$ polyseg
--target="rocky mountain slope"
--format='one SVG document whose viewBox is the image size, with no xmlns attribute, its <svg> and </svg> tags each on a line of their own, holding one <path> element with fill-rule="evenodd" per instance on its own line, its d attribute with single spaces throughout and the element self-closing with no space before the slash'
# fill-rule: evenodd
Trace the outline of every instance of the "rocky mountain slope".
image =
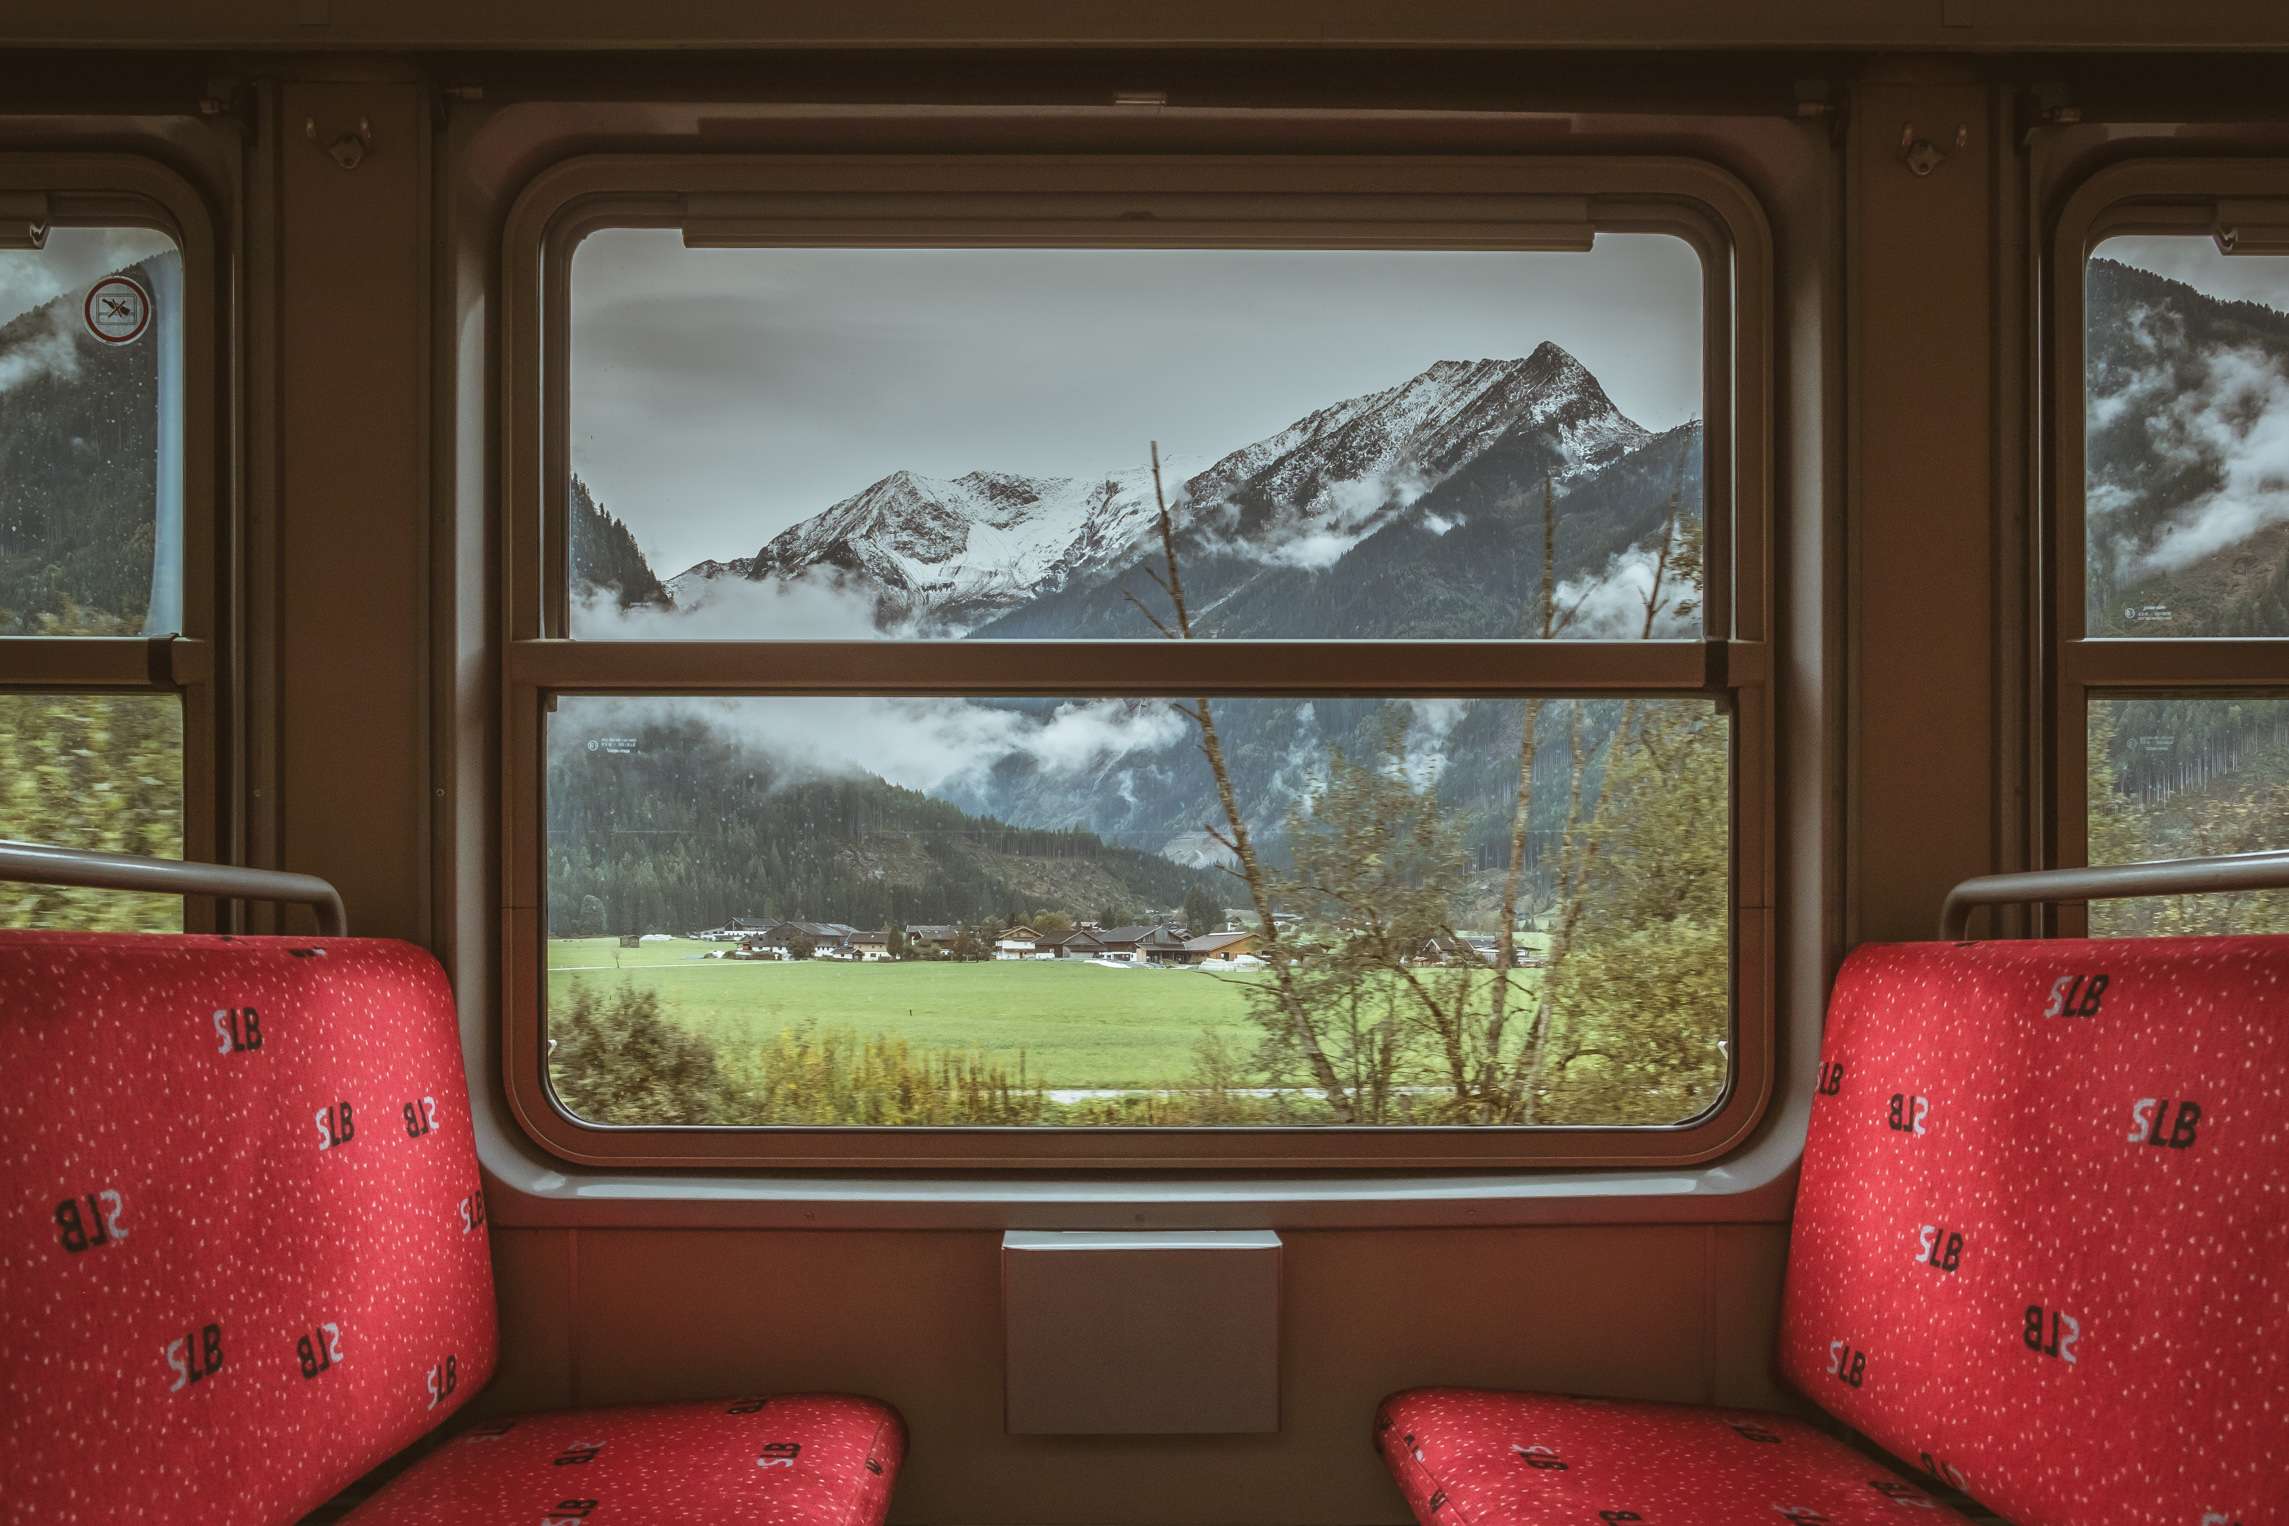
<svg viewBox="0 0 2289 1526">
<path fill-rule="evenodd" d="M 1438 536 L 1458 521 L 1440 505 L 1502 509 L 1527 483 L 1571 482 L 1623 462 L 1652 443 L 1647 432 L 1619 412 L 1593 375 L 1560 347 L 1547 343 L 1520 360 L 1442 361 L 1394 387 L 1334 403 L 1189 475 L 1164 461 L 1164 485 L 1193 555 L 1233 564 L 1204 588 L 1211 601 L 1240 592 L 1248 571 L 1315 573 L 1333 569 L 1379 533 L 1404 521 Z M 819 579 L 871 600 L 876 626 L 889 634 L 980 635 L 997 620 L 1016 620 L 995 635 L 1131 636 L 1138 631 L 1106 625 L 1118 605 L 1123 623 L 1136 617 L 1120 593 L 1140 561 L 1157 554 L 1155 501 L 1148 467 L 1132 466 L 1087 478 L 1042 478 L 989 470 L 941 480 L 901 470 L 775 536 L 751 557 L 702 562 L 667 581 L 677 606 L 692 609 L 719 595 L 726 579 L 785 585 Z"/>
</svg>

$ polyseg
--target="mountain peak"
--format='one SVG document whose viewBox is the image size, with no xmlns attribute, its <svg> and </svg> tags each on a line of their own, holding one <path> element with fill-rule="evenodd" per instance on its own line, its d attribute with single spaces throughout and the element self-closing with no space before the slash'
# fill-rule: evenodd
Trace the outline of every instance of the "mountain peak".
<svg viewBox="0 0 2289 1526">
<path fill-rule="evenodd" d="M 1516 446 L 1531 472 L 1568 478 L 1606 464 L 1650 437 L 1618 410 L 1590 372 L 1556 342 L 1544 341 L 1525 356 L 1441 358 L 1395 386 L 1334 402 L 1184 478 L 1170 470 L 1171 498 L 1188 504 L 1187 522 L 1220 552 L 1277 565 L 1326 567 L 1452 474 L 1501 442 Z M 1150 467 L 1135 465 L 1110 473 L 1040 478 L 984 468 L 941 479 L 901 468 L 776 536 L 755 555 L 726 567 L 749 578 L 796 578 L 817 567 L 871 586 L 901 619 L 959 631 L 1043 594 L 1130 561 L 1156 519 Z M 685 585 L 694 590 L 718 573 L 703 565 Z"/>
</svg>

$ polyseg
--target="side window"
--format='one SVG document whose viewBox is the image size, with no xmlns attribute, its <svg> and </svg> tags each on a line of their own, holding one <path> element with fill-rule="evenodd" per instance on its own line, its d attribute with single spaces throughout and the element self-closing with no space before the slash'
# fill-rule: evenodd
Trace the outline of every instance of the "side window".
<svg viewBox="0 0 2289 1526">
<path fill-rule="evenodd" d="M 20 637 L 173 634 L 182 620 L 181 344 L 182 256 L 172 237 L 156 230 L 132 227 L 51 227 L 38 247 L 0 249 L 0 634 Z"/>
<path fill-rule="evenodd" d="M 204 619 L 186 605 L 186 356 L 191 337 L 183 241 L 165 209 L 104 191 L 0 189 L 0 835 L 73 847 L 176 857 L 186 853 L 186 708 L 205 709 L 208 695 L 177 684 L 175 649 Z M 0 886 L 0 927 L 180 928 L 184 914 L 178 898 Z"/>
<path fill-rule="evenodd" d="M 2074 689 L 2060 728 L 2084 747 L 2083 823 L 2090 863 L 2278 850 L 2289 834 L 2289 576 L 2289 250 L 2265 237 L 2266 203 L 2227 198 L 2213 201 L 2128 201 L 2101 215 L 2081 264 L 2080 460 L 2060 476 L 2080 496 L 2081 632 L 2063 664 Z M 2289 894 L 2263 893 L 2091 906 L 2090 931 L 2108 936 L 2289 930 Z"/>
<path fill-rule="evenodd" d="M 1517 168 L 1429 207 L 1370 183 L 1319 199 L 1277 182 L 1244 199 L 1086 184 L 1017 204 L 932 183 L 789 201 L 758 194 L 778 165 L 738 192 L 669 191 L 689 163 L 571 204 L 542 249 L 541 329 L 563 336 L 562 366 L 532 400 L 537 492 L 512 494 L 523 532 L 511 724 L 534 798 L 510 803 L 519 901 L 538 909 L 514 960 L 542 1110 L 587 1131 L 703 1130 L 704 1149 L 783 1160 L 781 1131 L 842 1129 L 817 1154 L 1196 1160 L 1681 1155 L 1718 1130 L 1769 1020 L 1757 967 L 1737 954 L 1746 845 L 1762 842 L 1761 641 L 1760 489 L 1735 475 L 1762 418 L 1733 342 L 1763 320 L 1736 286 L 1732 231 L 1677 183 L 1541 196 Z M 999 1140 L 947 1131 L 1019 1125 Z"/>
</svg>

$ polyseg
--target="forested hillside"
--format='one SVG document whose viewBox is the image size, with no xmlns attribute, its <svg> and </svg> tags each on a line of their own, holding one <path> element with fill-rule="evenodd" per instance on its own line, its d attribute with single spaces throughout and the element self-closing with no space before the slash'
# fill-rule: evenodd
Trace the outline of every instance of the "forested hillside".
<svg viewBox="0 0 2289 1526">
<path fill-rule="evenodd" d="M 1153 854 L 1109 845 L 1088 832 L 1023 829 L 967 814 L 951 805 L 869 776 L 801 777 L 697 719 L 646 724 L 616 738 L 569 741 L 552 748 L 547 791 L 549 935 L 699 930 L 738 916 L 839 921 L 855 925 L 1027 918 L 1043 908 L 1079 917 L 1128 917 L 1180 905 L 1193 890 L 1227 894 L 1232 882 L 1222 872 L 1187 869 Z"/>
<path fill-rule="evenodd" d="M 2289 635 L 2289 494 L 2284 491 L 2283 419 L 2289 416 L 2289 314 L 2255 302 L 2214 299 L 2179 281 L 2101 258 L 2090 261 L 2087 283 L 2087 488 L 2090 631 L 2109 636 Z"/>
<path fill-rule="evenodd" d="M 586 483 L 575 474 L 570 485 L 570 544 L 573 586 L 576 594 L 600 591 L 614 596 L 622 610 L 641 604 L 664 605 L 671 601 L 625 523 L 596 501 Z"/>
</svg>

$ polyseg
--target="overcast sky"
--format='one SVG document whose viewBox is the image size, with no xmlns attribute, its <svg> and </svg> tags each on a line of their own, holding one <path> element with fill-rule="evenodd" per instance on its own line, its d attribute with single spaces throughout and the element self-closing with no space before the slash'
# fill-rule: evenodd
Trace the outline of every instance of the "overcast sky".
<svg viewBox="0 0 2289 1526">
<path fill-rule="evenodd" d="M 576 253 L 571 282 L 573 466 L 630 526 L 663 577 L 705 557 L 752 555 L 771 535 L 900 468 L 946 478 L 981 468 L 1040 475 L 1084 475 L 1142 462 L 1152 438 L 1194 470 L 1333 401 L 1399 384 L 1437 360 L 1522 357 L 1551 338 L 1593 370 L 1623 412 L 1654 430 L 1700 413 L 1698 261 L 1682 242 L 1659 236 L 1601 236 L 1593 253 L 974 250 L 685 250 L 676 231 L 612 230 L 591 235 Z"/>
</svg>

